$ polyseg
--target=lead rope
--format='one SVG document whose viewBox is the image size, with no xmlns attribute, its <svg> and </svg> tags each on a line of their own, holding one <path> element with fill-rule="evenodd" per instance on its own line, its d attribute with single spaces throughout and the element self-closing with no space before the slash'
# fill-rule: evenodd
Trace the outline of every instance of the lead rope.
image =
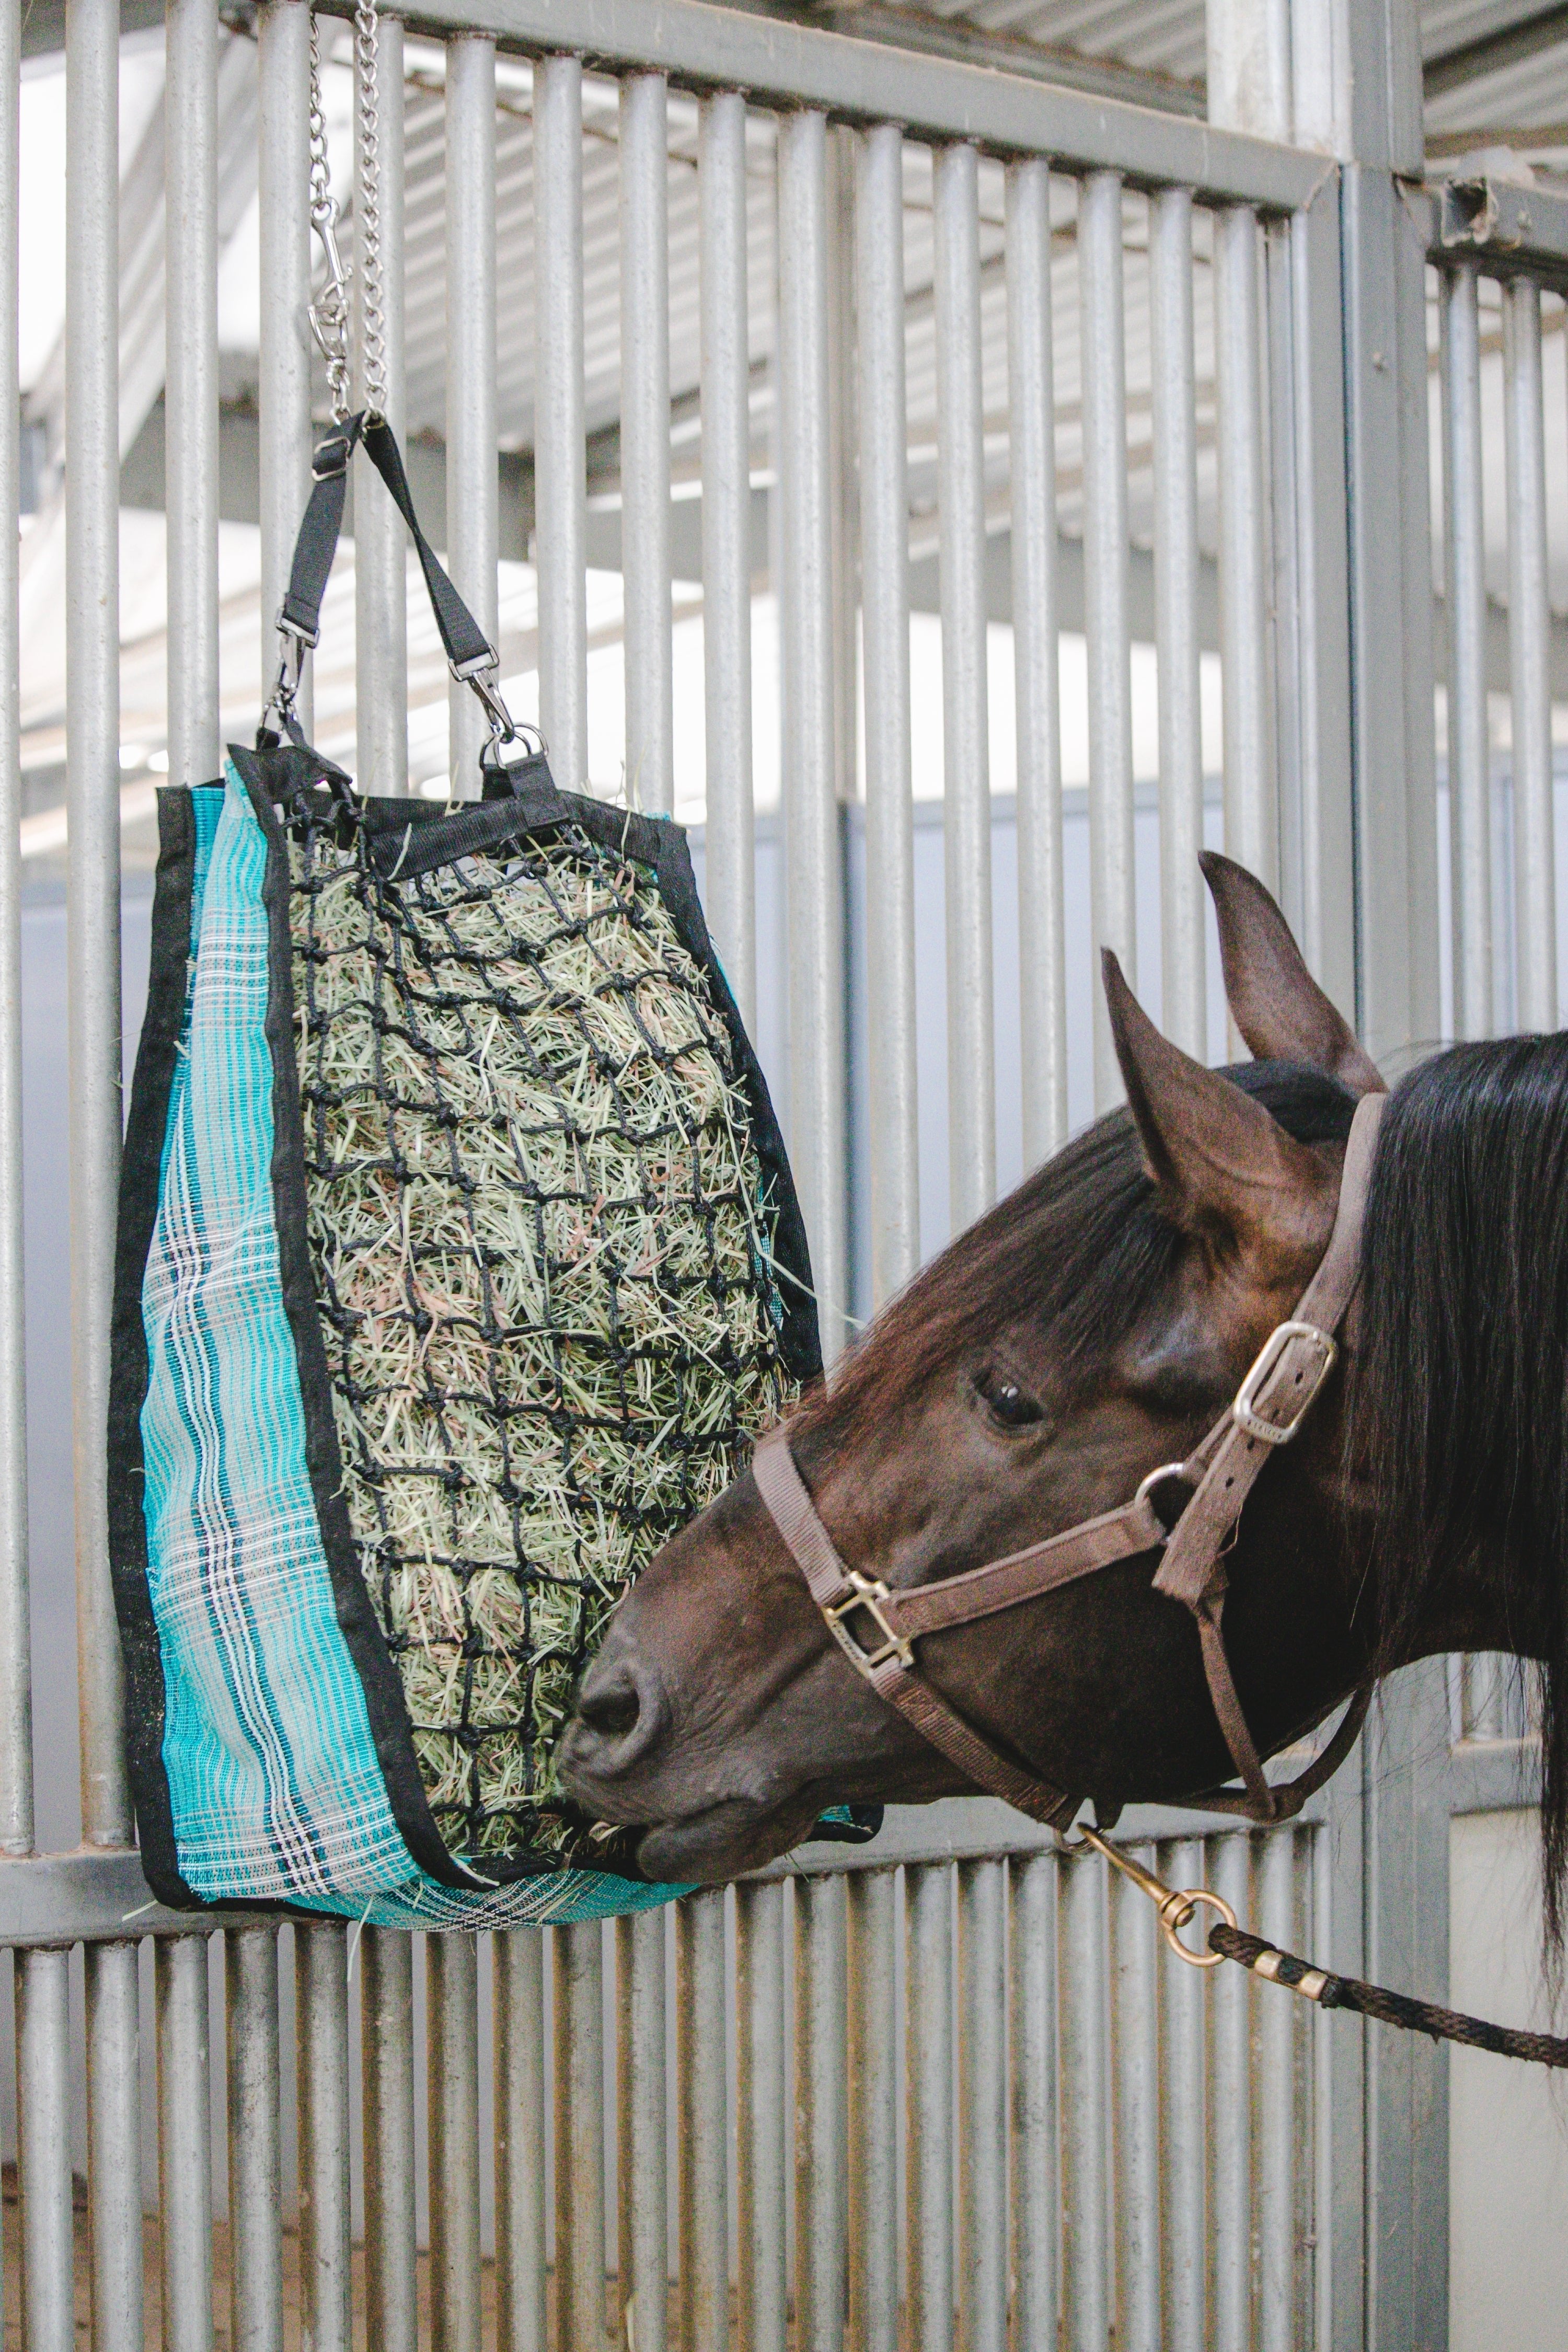
<svg viewBox="0 0 1568 2352">
<path fill-rule="evenodd" d="M 1089 1846 L 1155 1904 L 1162 1932 L 1170 1949 L 1189 1966 L 1205 1969 L 1230 1959 L 1269 1983 L 1280 1984 L 1323 2009 L 1344 2009 L 1398 2028 L 1512 2058 L 1568 2070 L 1568 2039 L 1509 2028 L 1316 1967 L 1239 1927 L 1230 1904 L 1206 1888 L 1173 1890 L 1087 1822 L 1059 1841 L 1065 1852 Z M 1182 1933 L 1202 1907 L 1219 1915 L 1206 1937 L 1207 1949 L 1198 1951 L 1183 1940 Z"/>
</svg>

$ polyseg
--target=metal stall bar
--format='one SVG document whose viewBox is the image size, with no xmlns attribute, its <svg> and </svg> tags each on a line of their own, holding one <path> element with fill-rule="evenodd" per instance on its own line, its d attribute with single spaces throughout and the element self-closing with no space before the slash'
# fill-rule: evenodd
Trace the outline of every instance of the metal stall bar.
<svg viewBox="0 0 1568 2352">
<path fill-rule="evenodd" d="M 1203 802 L 1194 341 L 1192 203 L 1190 190 L 1163 190 L 1150 201 L 1150 247 L 1154 519 L 1153 552 L 1159 727 L 1163 986 L 1161 1027 L 1174 1043 L 1203 1062 L 1208 1058 L 1204 892 L 1197 856 L 1203 845 Z"/>
<path fill-rule="evenodd" d="M 966 2352 L 1005 2352 L 1008 2334 L 1006 1864 L 997 1857 L 959 1863 L 958 1884 L 959 2284 L 962 2338 Z"/>
<path fill-rule="evenodd" d="M 1516 971 L 1515 1021 L 1521 1031 L 1553 1031 L 1558 1018 L 1554 824 L 1551 730 L 1550 610 L 1547 559 L 1540 287 L 1531 278 L 1516 276 L 1502 287 L 1512 754 Z"/>
<path fill-rule="evenodd" d="M 1131 984 L 1136 985 L 1135 891 L 1128 587 L 1125 352 L 1122 287 L 1122 178 L 1118 172 L 1094 172 L 1079 185 L 1079 256 L 1083 381 L 1084 520 L 1084 601 L 1088 647 L 1091 930 L 1096 943 L 1114 949 Z M 1121 1083 L 1101 991 L 1094 985 L 1094 1107 L 1100 1111 L 1120 1097 Z"/>
<path fill-rule="evenodd" d="M 230 2336 L 234 2352 L 283 2352 L 283 2305 L 280 2233 L 281 2160 L 278 1940 L 272 1927 L 230 1930 L 226 1938 L 226 2012 L 227 2048 L 228 2168 L 231 2290 Z M 380 2340 L 386 2352 L 408 2352 L 391 2336 Z"/>
<path fill-rule="evenodd" d="M 492 1937 L 494 1994 L 497 2352 L 546 2352 L 548 2329 L 545 2294 L 545 2129 L 542 1930 L 527 1928 Z"/>
<path fill-rule="evenodd" d="M 1010 1865 L 1012 1989 L 1012 2169 L 1016 2339 L 1020 2347 L 1057 2345 L 1059 2326 L 1058 2236 L 1060 2208 L 1057 2119 L 1058 1893 L 1059 1864 L 1049 1853 L 1016 1858 Z"/>
<path fill-rule="evenodd" d="M 429 1934 L 426 1938 L 431 2352 L 479 2352 L 481 2327 L 480 2281 L 478 2009 L 478 1937 L 470 1933 Z"/>
<path fill-rule="evenodd" d="M 166 336 L 165 437 L 169 782 L 194 785 L 219 773 L 218 714 L 217 47 L 220 22 L 207 0 L 168 0 L 165 15 Z"/>
<path fill-rule="evenodd" d="M 739 2228 L 738 2352 L 785 2352 L 787 2305 L 784 1974 L 782 1885 L 752 1882 L 737 1885 L 737 2196 Z"/>
<path fill-rule="evenodd" d="M 1163 2315 L 1167 2352 L 1205 2352 L 1207 2342 L 1206 2122 L 1205 1997 L 1203 1975 L 1167 1951 L 1161 1952 L 1161 2061 L 1159 2086 L 1163 2120 L 1162 2268 L 1164 2284 Z M 1202 1843 L 1186 1838 L 1167 1848 L 1162 1874 L 1169 1885 L 1184 1888 L 1204 1885 Z"/>
<path fill-rule="evenodd" d="M 847 2181 L 846 2028 L 847 1926 L 844 1878 L 836 1874 L 798 1879 L 795 1888 L 795 2329 L 798 2352 L 840 2352 L 846 2326 Z"/>
<path fill-rule="evenodd" d="M 71 393 L 66 422 L 67 921 L 72 1418 L 82 1829 L 88 1845 L 129 1844 L 133 1827 L 121 1735 L 122 1681 L 109 1571 L 106 1430 L 117 1190 L 121 1137 L 119 754 L 118 116 L 119 10 L 113 0 L 68 0 L 66 15 L 67 215 L 67 362 Z"/>
<path fill-rule="evenodd" d="M 727 2058 L 721 2022 L 725 2015 L 725 1897 L 721 1888 L 689 1895 L 678 1908 L 676 1917 L 679 2142 L 679 2263 L 683 2352 L 725 2352 L 729 2338 L 729 2242 Z M 658 2256 L 660 2280 L 666 2258 L 661 2203 Z M 639 2325 L 638 2352 L 646 2340 Z"/>
<path fill-rule="evenodd" d="M 207 1936 L 157 1938 L 154 1958 L 156 2013 L 160 2232 L 163 2352 L 209 2352 L 213 2342 L 213 2260 L 210 2054 Z"/>
<path fill-rule="evenodd" d="M 1279 819 L 1268 700 L 1268 601 L 1266 555 L 1267 487 L 1259 355 L 1261 329 L 1258 219 L 1250 206 L 1233 206 L 1219 213 L 1214 224 L 1217 430 L 1223 457 L 1219 468 L 1219 565 L 1226 851 L 1273 889 L 1279 887 Z"/>
<path fill-rule="evenodd" d="M 672 633 L 669 537 L 670 455 L 668 84 L 661 74 L 629 75 L 620 85 L 621 517 L 625 625 L 626 764 L 628 801 L 633 807 L 667 815 L 674 807 Z"/>
<path fill-rule="evenodd" d="M 1142 1891 L 1119 1875 L 1110 1886 L 1114 2161 L 1115 2308 L 1117 2334 L 1130 2343 L 1156 2344 L 1160 2341 L 1162 2263 L 1160 2187 L 1159 2030 L 1157 1922 Z M 1152 1850 L 1135 1847 L 1135 1858 L 1147 1869 L 1154 1864 Z"/>
<path fill-rule="evenodd" d="M 257 17 L 258 57 L 259 357 L 258 361 L 261 661 L 264 682 L 270 683 L 278 663 L 276 621 L 286 588 L 295 540 L 309 495 L 311 462 L 310 300 L 309 126 L 310 10 L 303 0 L 264 0 Z M 307 664 L 297 705 L 307 737 L 311 732 L 311 679 Z"/>
<path fill-rule="evenodd" d="M 301 2336 L 313 2352 L 352 2352 L 349 2048 L 345 1930 L 339 1923 L 296 1923 L 294 1927 L 299 2202 L 299 2264 Z"/>
<path fill-rule="evenodd" d="M 847 1875 L 847 1993 L 849 2339 L 859 2352 L 897 2352 L 899 2315 L 897 2182 L 898 2060 L 895 2006 L 897 1885 L 895 1872 L 872 1868 Z"/>
<path fill-rule="evenodd" d="M 842 974 L 842 875 L 835 753 L 836 726 L 829 410 L 827 216 L 825 117 L 804 110 L 784 118 L 778 132 L 778 432 L 781 519 L 781 688 L 784 715 L 783 772 L 789 950 L 789 1142 L 811 1249 L 825 1354 L 830 1364 L 843 1343 L 847 1280 Z"/>
<path fill-rule="evenodd" d="M 368 365 L 378 356 L 384 380 L 380 405 L 401 444 L 405 434 L 405 157 L 404 26 L 396 16 L 380 15 L 375 40 L 374 103 L 365 84 L 365 47 L 356 38 L 361 89 L 355 110 L 356 202 L 353 226 L 357 259 L 353 283 L 356 405 L 368 403 Z M 406 526 L 384 486 L 369 466 L 360 463 L 354 479 L 354 566 L 356 639 L 356 760 L 361 790 L 378 796 L 399 796 L 408 790 Z M 381 305 L 380 355 L 372 352 L 367 335 L 365 262 L 372 250 L 373 229 L 364 198 L 370 165 L 377 186 L 373 243 L 379 257 Z"/>
<path fill-rule="evenodd" d="M 1489 737 L 1486 670 L 1486 597 L 1478 269 L 1474 262 L 1458 262 L 1440 275 L 1446 579 L 1448 635 L 1447 730 L 1451 853 L 1454 1032 L 1461 1039 L 1485 1039 L 1493 1028 Z"/>
<path fill-rule="evenodd" d="M 702 101 L 699 138 L 702 573 L 706 736 L 706 902 L 710 924 L 744 1023 L 753 1024 L 757 1009 L 751 670 L 751 528 L 746 138 L 746 101 L 738 92 L 725 90 Z"/>
<path fill-rule="evenodd" d="M 143 2331 L 142 2207 L 140 2128 L 138 1948 L 133 1942 L 90 1944 L 84 1950 L 85 1979 L 91 2339 L 95 2352 L 142 2352 Z"/>
<path fill-rule="evenodd" d="M 944 840 L 951 1230 L 960 1232 L 991 1205 L 995 1191 L 995 1124 L 991 902 L 991 818 L 989 772 L 978 155 L 972 144 L 940 149 L 933 162 L 934 289 L 938 435 L 938 485 L 943 694 Z"/>
<path fill-rule="evenodd" d="M 417 2352 L 413 1937 L 405 1932 L 365 1927 L 360 1944 L 366 2339 L 379 2352 Z"/>
<path fill-rule="evenodd" d="M 553 1948 L 555 2155 L 556 2167 L 555 2263 L 561 2340 L 574 2352 L 602 2352 L 605 2338 L 603 1951 L 600 1922 L 592 1920 L 550 1930 Z"/>
<path fill-rule="evenodd" d="M 19 628 L 20 404 L 8 401 L 0 404 L 0 1853 L 25 1855 L 34 1844 L 23 1236 L 20 893 L 19 823 L 21 816 Z M 18 381 L 20 78 L 21 0 L 0 5 L 0 383 Z"/>
<path fill-rule="evenodd" d="M 1252 2338 L 1252 2142 L 1248 2058 L 1251 1978 L 1241 1969 L 1225 1969 L 1213 1972 L 1220 1980 L 1210 1986 L 1210 2254 L 1214 2288 L 1209 2342 L 1215 2352 L 1250 2352 Z M 1199 1882 L 1227 1900 L 1238 1917 L 1250 1916 L 1249 1839 L 1235 1832 L 1215 1839 L 1209 1845 L 1207 1871 Z"/>
<path fill-rule="evenodd" d="M 903 135 L 898 124 L 883 124 L 868 131 L 858 147 L 856 202 L 861 583 L 864 691 L 867 971 L 872 1296 L 878 1305 L 910 1281 L 920 1263 L 918 1117 L 908 557 L 909 540 L 903 225 Z"/>
<path fill-rule="evenodd" d="M 1006 179 L 1006 217 L 1012 586 L 1015 662 L 1023 1153 L 1026 1169 L 1034 1168 L 1068 1139 L 1067 1028 L 1057 584 L 1056 466 L 1049 168 L 1042 156 L 1011 164 Z"/>
<path fill-rule="evenodd" d="M 36 1948 L 16 1956 L 16 2105 L 22 2334 L 28 2352 L 75 2352 L 74 2265 L 70 2135 L 68 2003 L 68 1948 Z"/>
<path fill-rule="evenodd" d="M 582 160 L 582 67 L 575 57 L 542 58 L 534 71 L 533 167 L 537 355 L 535 461 L 541 723 L 558 784 L 574 791 L 586 786 L 587 766 Z"/>
<path fill-rule="evenodd" d="M 1106 1874 L 1095 1861 L 1082 1860 L 1066 1866 L 1063 1907 L 1063 1977 L 1060 2026 L 1060 2096 L 1062 2118 L 1062 2299 L 1068 2352 L 1103 2352 L 1112 2321 L 1112 2265 L 1109 2220 L 1110 2140 L 1109 1969 Z"/>
<path fill-rule="evenodd" d="M 616 2042 L 619 2230 L 618 2278 L 621 2335 L 640 2352 L 664 2352 L 668 2338 L 668 2180 L 666 2124 L 666 1920 L 662 1910 L 634 1914 L 616 1921 L 618 2030 Z M 680 2151 L 683 2170 L 693 2153 L 683 2132 Z M 710 2012 L 697 2031 L 711 2037 Z M 684 2007 L 678 2009 L 678 2033 L 686 2022 Z"/>
<path fill-rule="evenodd" d="M 1298 2186 L 1302 2174 L 1310 2179 L 1310 2152 L 1299 2145 L 1303 2118 L 1296 2092 L 1297 2041 L 1304 2013 L 1294 2002 L 1258 2002 L 1257 2014 L 1254 2099 L 1258 2141 L 1257 2182 L 1258 2352 L 1292 2352 L 1300 2340 L 1300 2305 L 1296 2278 Z M 1299 1952 L 1305 1946 L 1297 1898 L 1298 1843 L 1296 1832 L 1287 1828 L 1258 1842 L 1258 1930 L 1281 1949 Z"/>
<path fill-rule="evenodd" d="M 446 50 L 447 512 L 448 566 L 452 579 L 493 647 L 499 644 L 499 486 L 496 368 L 496 94 L 494 39 L 472 33 L 450 39 Z M 449 770 L 454 795 L 477 798 L 477 765 L 488 732 L 479 700 L 468 686 L 454 678 L 449 686 Z"/>
<path fill-rule="evenodd" d="M 907 1998 L 906 2033 L 906 2260 L 910 2352 L 952 2352 L 954 2315 L 952 2161 L 952 1881 L 948 1865 L 928 1864 L 905 1871 Z"/>
</svg>

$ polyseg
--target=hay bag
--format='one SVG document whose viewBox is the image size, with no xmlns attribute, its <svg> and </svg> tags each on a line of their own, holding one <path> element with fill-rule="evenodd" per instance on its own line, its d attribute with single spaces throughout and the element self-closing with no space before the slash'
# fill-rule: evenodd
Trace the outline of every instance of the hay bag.
<svg viewBox="0 0 1568 2352">
<path fill-rule="evenodd" d="M 283 1903 L 395 1924 L 468 1927 L 595 1916 L 667 1898 L 637 1878 L 623 1838 L 579 1814 L 556 1784 L 553 1759 L 575 1684 L 617 1599 L 652 1553 L 729 1483 L 820 1360 L 804 1234 L 767 1089 L 709 941 L 679 828 L 557 791 L 541 754 L 488 769 L 484 801 L 453 807 L 360 797 L 330 761 L 274 734 L 231 754 L 223 783 L 163 793 L 149 1002 L 130 1115 L 121 1194 L 111 1406 L 111 1549 L 128 1682 L 132 1773 L 148 1881 L 171 1904 Z"/>
</svg>

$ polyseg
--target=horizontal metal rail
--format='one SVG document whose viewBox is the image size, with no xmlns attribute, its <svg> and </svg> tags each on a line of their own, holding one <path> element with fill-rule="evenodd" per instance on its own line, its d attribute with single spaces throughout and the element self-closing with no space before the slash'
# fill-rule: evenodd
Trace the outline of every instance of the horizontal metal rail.
<svg viewBox="0 0 1568 2352">
<path fill-rule="evenodd" d="M 1440 264 L 1468 258 L 1479 259 L 1489 276 L 1538 276 L 1559 281 L 1568 278 L 1568 196 L 1480 175 L 1476 178 L 1448 181 L 1405 192 L 1405 201 L 1420 225 L 1430 259 Z"/>
</svg>

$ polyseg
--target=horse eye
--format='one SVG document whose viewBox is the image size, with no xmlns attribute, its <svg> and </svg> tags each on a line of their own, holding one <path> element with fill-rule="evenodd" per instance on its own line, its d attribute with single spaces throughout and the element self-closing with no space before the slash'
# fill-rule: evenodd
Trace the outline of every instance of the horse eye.
<svg viewBox="0 0 1568 2352">
<path fill-rule="evenodd" d="M 975 1385 L 994 1419 L 1008 1429 L 1021 1429 L 1039 1423 L 1043 1418 L 1041 1406 L 1015 1381 L 1004 1375 L 987 1370 L 977 1377 Z"/>
</svg>

